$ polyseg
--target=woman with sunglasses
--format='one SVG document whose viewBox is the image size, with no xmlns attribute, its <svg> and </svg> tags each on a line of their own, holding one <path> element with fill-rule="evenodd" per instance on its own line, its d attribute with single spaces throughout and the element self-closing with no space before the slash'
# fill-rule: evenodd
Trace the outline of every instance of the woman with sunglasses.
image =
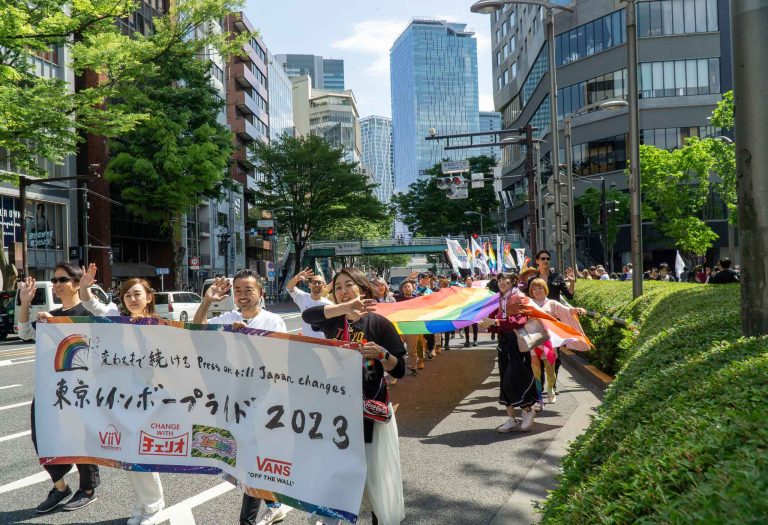
<svg viewBox="0 0 768 525">
<path fill-rule="evenodd" d="M 67 497 L 72 496 L 62 509 L 70 512 L 82 508 L 96 500 L 95 489 L 100 482 L 98 465 L 82 464 L 76 465 L 80 478 L 79 487 L 73 497 L 71 489 L 63 478 L 73 465 L 61 465 L 49 465 L 43 466 L 51 477 L 54 487 L 50 490 L 47 498 L 37 506 L 36 511 L 40 514 L 49 512 L 57 508 Z M 82 304 L 78 294 L 82 272 L 80 268 L 69 263 L 58 263 L 54 270 L 54 275 L 51 280 L 54 295 L 61 300 L 62 306 L 49 312 L 39 312 L 38 318 L 65 316 L 86 316 L 90 315 Z M 30 307 L 36 292 L 36 280 L 29 276 L 20 286 L 19 295 L 20 306 L 19 319 L 19 335 L 21 339 L 35 339 L 35 330 L 30 321 Z M 31 435 L 34 447 L 37 453 L 37 439 L 35 419 L 35 404 L 33 399 L 31 410 Z"/>
<path fill-rule="evenodd" d="M 145 317 L 159 317 L 156 312 L 154 291 L 146 280 L 139 278 L 130 278 L 121 285 L 119 292 L 119 297 L 123 306 L 122 310 L 115 304 L 104 305 L 95 298 L 90 290 L 90 286 L 94 283 L 97 270 L 96 264 L 91 263 L 81 278 L 80 297 L 84 306 L 92 315 L 101 316 L 120 316 L 127 315 L 134 319 L 139 319 Z M 155 472 L 144 472 L 128 471 L 127 475 L 131 483 L 134 493 L 133 509 L 131 517 L 127 520 L 126 525 L 153 525 L 155 516 L 165 507 L 163 491 L 159 474 Z"/>
</svg>

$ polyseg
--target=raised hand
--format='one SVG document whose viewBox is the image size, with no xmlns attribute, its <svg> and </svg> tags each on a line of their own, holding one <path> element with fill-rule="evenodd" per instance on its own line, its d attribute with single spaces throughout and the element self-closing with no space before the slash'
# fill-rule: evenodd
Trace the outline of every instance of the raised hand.
<svg viewBox="0 0 768 525">
<path fill-rule="evenodd" d="M 307 280 L 312 278 L 315 275 L 313 271 L 308 266 L 307 268 L 299 272 L 296 276 L 298 280 L 299 281 L 303 282 Z"/>
<path fill-rule="evenodd" d="M 371 299 L 363 299 L 359 296 L 345 303 L 347 310 L 347 317 L 352 320 L 356 320 L 366 315 L 374 310 L 375 301 Z"/>
<path fill-rule="evenodd" d="M 83 274 L 80 279 L 80 287 L 87 289 L 96 282 L 95 278 L 97 271 L 97 267 L 95 263 L 89 263 L 88 268 L 82 267 Z"/>
<path fill-rule="evenodd" d="M 22 281 L 21 285 L 19 289 L 19 296 L 20 302 L 22 306 L 30 306 L 35 295 L 36 289 L 35 285 L 36 281 L 33 277 L 27 277 L 26 280 Z"/>
<path fill-rule="evenodd" d="M 214 302 L 220 302 L 226 298 L 231 287 L 231 284 L 226 277 L 216 277 L 213 283 L 206 292 L 205 297 Z"/>
</svg>

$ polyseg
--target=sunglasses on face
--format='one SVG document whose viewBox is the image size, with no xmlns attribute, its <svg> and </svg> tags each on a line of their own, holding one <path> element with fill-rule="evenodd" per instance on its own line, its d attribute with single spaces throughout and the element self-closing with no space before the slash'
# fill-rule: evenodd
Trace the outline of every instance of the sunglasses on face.
<svg viewBox="0 0 768 525">
<path fill-rule="evenodd" d="M 540 257 L 539 260 L 544 261 L 548 261 L 551 259 L 548 257 Z"/>
<path fill-rule="evenodd" d="M 55 277 L 51 278 L 51 283 L 54 284 L 60 283 L 63 284 L 72 281 L 71 277 Z"/>
<path fill-rule="evenodd" d="M 311 284 L 314 285 L 324 285 L 325 283 L 321 281 L 311 281 Z"/>
</svg>

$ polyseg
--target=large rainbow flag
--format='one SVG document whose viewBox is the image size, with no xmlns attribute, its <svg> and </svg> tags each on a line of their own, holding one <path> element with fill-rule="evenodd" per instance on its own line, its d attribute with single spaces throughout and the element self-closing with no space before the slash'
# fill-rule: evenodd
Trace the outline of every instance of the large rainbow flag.
<svg viewBox="0 0 768 525">
<path fill-rule="evenodd" d="M 465 288 L 453 286 L 428 295 L 397 303 L 380 303 L 375 306 L 375 311 L 392 322 L 399 333 L 405 335 L 439 333 L 451 331 L 471 325 L 490 315 L 498 306 L 498 295 L 485 288 Z M 522 314 L 537 318 L 548 332 L 553 345 L 557 347 L 564 345 L 576 350 L 587 350 L 593 346 L 587 336 L 575 328 L 558 320 L 542 310 L 528 297 L 520 293 L 515 302 L 522 303 Z"/>
<path fill-rule="evenodd" d="M 477 322 L 492 313 L 498 306 L 498 295 L 485 288 L 464 288 L 455 286 L 442 289 L 429 295 L 419 297 L 406 301 L 395 303 L 381 303 L 376 305 L 375 312 L 390 320 L 395 326 L 399 333 L 404 335 L 417 334 L 443 333 L 466 327 Z"/>
</svg>

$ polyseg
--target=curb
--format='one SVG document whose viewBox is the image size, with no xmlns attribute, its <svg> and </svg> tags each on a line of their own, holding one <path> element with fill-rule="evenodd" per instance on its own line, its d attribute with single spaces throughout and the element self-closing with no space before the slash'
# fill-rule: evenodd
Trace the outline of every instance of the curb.
<svg viewBox="0 0 768 525">
<path fill-rule="evenodd" d="M 560 348 L 561 359 L 566 362 L 588 377 L 604 390 L 614 381 L 614 377 L 607 374 L 591 364 L 588 360 L 577 353 L 566 348 Z"/>
</svg>

